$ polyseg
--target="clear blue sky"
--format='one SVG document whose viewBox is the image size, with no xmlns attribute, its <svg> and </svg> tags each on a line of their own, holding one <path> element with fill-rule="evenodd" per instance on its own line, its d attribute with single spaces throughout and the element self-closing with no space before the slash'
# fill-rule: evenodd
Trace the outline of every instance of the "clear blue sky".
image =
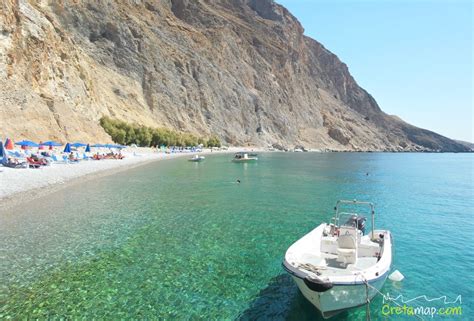
<svg viewBox="0 0 474 321">
<path fill-rule="evenodd" d="M 469 0 L 367 0 L 363 1 L 335 0 L 276 0 L 294 14 L 305 28 L 305 34 L 319 41 L 347 64 L 356 81 L 374 97 L 385 112 L 396 115 L 414 125 L 434 131 L 451 138 L 474 142 L 473 135 L 473 29 L 473 3 Z"/>
</svg>

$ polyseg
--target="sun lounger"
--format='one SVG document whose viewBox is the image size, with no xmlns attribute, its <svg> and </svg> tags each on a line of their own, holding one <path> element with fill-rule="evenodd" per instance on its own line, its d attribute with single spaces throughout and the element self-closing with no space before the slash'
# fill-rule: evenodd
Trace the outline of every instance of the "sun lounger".
<svg viewBox="0 0 474 321">
<path fill-rule="evenodd" d="M 52 160 L 56 163 L 62 164 L 66 164 L 67 162 L 68 161 L 63 161 L 65 160 L 59 159 L 54 153 L 52 156 Z"/>
<path fill-rule="evenodd" d="M 13 157 L 23 159 L 25 158 L 25 155 L 20 153 L 21 152 L 15 151 L 8 151 L 8 154 Z"/>
<path fill-rule="evenodd" d="M 12 168 L 27 168 L 28 166 L 29 165 L 25 162 L 10 162 L 5 159 L 3 159 L 1 164 L 5 167 Z"/>
<path fill-rule="evenodd" d="M 40 161 L 36 161 L 29 157 L 26 158 L 27 162 L 29 168 L 39 168 L 44 165 L 44 163 Z"/>
<path fill-rule="evenodd" d="M 76 158 L 77 159 L 73 159 L 71 160 L 67 155 L 63 155 L 63 158 L 65 162 L 70 163 L 77 163 L 80 161 Z"/>
<path fill-rule="evenodd" d="M 13 168 L 27 168 L 27 163 L 2 163 L 2 164 L 4 167 Z"/>
</svg>

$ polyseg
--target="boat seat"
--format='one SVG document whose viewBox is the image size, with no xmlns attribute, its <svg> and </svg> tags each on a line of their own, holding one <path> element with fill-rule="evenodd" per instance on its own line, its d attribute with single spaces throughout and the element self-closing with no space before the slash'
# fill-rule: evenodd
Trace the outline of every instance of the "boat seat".
<svg viewBox="0 0 474 321">
<path fill-rule="evenodd" d="M 357 246 L 356 241 L 353 236 L 348 234 L 338 236 L 337 244 L 338 242 L 337 254 L 338 256 L 336 260 L 345 264 L 351 264 L 349 263 L 355 264 L 357 260 Z"/>
</svg>

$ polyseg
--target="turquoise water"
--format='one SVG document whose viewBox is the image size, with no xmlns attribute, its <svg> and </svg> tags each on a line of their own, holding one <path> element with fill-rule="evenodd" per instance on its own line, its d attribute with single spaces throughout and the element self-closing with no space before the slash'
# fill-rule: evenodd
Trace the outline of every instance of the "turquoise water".
<svg viewBox="0 0 474 321">
<path fill-rule="evenodd" d="M 114 175 L 76 184 L 37 200 L 0 212 L 0 319 L 53 318 L 83 319 L 276 320 L 321 320 L 318 312 L 303 297 L 281 267 L 281 261 L 288 246 L 323 221 L 329 221 L 335 201 L 339 199 L 355 199 L 375 201 L 377 210 L 376 226 L 392 230 L 395 245 L 393 266 L 407 277 L 400 285 L 387 280 L 382 292 L 412 298 L 423 295 L 433 298 L 446 295 L 450 300 L 462 295 L 462 316 L 437 318 L 445 320 L 468 320 L 474 315 L 472 271 L 474 266 L 474 212 L 473 154 L 436 154 L 272 153 L 261 154 L 258 162 L 253 164 L 230 163 L 230 155 L 209 155 L 204 163 L 191 163 L 183 159 L 159 162 Z M 418 320 L 408 316 L 384 317 L 381 312 L 382 300 L 379 295 L 371 304 L 371 320 Z M 365 307 L 340 314 L 332 320 L 365 320 Z M 420 301 L 416 301 L 422 306 L 441 306 Z"/>
</svg>

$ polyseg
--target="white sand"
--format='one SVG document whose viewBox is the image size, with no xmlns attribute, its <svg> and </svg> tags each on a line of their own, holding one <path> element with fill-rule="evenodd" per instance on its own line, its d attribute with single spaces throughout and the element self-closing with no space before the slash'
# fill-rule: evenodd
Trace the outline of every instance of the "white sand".
<svg viewBox="0 0 474 321">
<path fill-rule="evenodd" d="M 25 199 L 25 193 L 29 197 L 34 197 L 64 186 L 66 182 L 72 181 L 80 177 L 94 177 L 113 173 L 117 170 L 124 170 L 153 161 L 183 157 L 192 157 L 193 153 L 179 153 L 167 154 L 160 152 L 156 152 L 146 148 L 139 148 L 132 151 L 122 153 L 126 156 L 124 160 L 118 160 L 112 159 L 95 161 L 97 160 L 82 161 L 72 164 L 53 164 L 50 166 L 43 166 L 39 169 L 14 169 L 0 166 L 0 200 L 4 200 L 16 198 Z M 242 148 L 231 148 L 227 151 L 215 151 L 205 150 L 202 154 L 206 155 L 226 152 L 229 153 L 246 149 Z M 141 156 L 134 156 L 135 153 Z"/>
</svg>

